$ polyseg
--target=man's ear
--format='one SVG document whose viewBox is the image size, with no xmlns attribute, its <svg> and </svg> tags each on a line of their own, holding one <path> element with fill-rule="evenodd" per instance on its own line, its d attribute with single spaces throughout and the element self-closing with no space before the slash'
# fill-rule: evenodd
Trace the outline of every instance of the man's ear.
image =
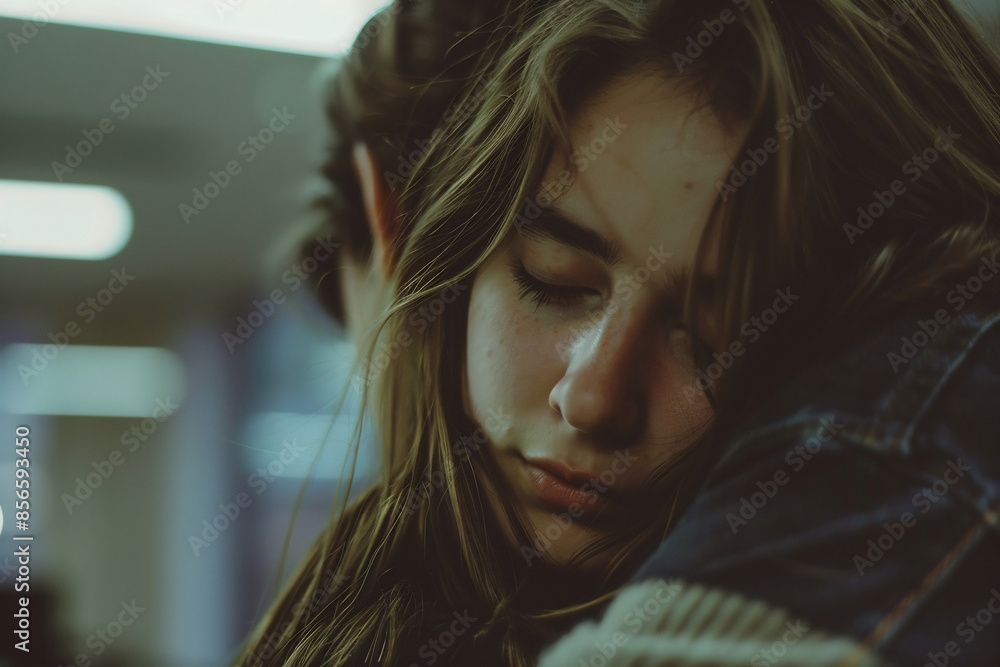
<svg viewBox="0 0 1000 667">
<path fill-rule="evenodd" d="M 356 142 L 353 152 L 354 167 L 360 186 L 366 216 L 374 242 L 373 259 L 384 278 L 388 281 L 394 266 L 393 245 L 395 234 L 395 200 L 382 177 L 375 157 L 364 142 Z"/>
</svg>

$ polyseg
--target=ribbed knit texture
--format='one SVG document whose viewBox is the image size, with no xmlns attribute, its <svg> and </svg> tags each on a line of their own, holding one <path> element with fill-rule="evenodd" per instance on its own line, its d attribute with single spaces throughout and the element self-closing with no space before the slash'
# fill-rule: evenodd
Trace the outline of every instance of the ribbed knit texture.
<svg viewBox="0 0 1000 667">
<path fill-rule="evenodd" d="M 584 622 L 543 653 L 538 667 L 644 667 L 674 665 L 698 667 L 748 665 L 755 667 L 770 665 L 818 667 L 840 665 L 876 667 L 890 664 L 862 650 L 852 638 L 832 637 L 812 628 L 807 619 L 794 618 L 783 610 L 725 591 L 677 581 L 656 580 L 628 586 L 613 601 L 599 622 Z"/>
</svg>

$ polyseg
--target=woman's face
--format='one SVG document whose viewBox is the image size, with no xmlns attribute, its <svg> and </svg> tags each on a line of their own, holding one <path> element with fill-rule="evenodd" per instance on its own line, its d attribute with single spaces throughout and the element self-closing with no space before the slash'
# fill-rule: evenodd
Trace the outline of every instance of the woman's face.
<svg viewBox="0 0 1000 667">
<path fill-rule="evenodd" d="M 477 271 L 471 295 L 466 366 L 466 410 L 490 434 L 490 444 L 536 543 L 518 546 L 531 564 L 539 557 L 560 564 L 587 542 L 623 525 L 647 526 L 658 506 L 645 478 L 658 466 L 678 456 L 703 433 L 711 417 L 710 406 L 695 386 L 689 341 L 682 328 L 684 286 L 689 279 L 709 294 L 715 260 L 709 255 L 702 276 L 692 276 L 696 250 L 717 196 L 716 182 L 723 179 L 738 147 L 712 112 L 699 107 L 673 83 L 651 74 L 637 74 L 609 84 L 576 118 L 570 128 L 575 153 L 568 158 L 559 154 L 548 166 L 540 191 L 558 196 L 554 202 L 541 193 L 522 213 L 521 228 L 512 244 L 495 252 Z M 714 341 L 710 316 L 696 323 L 701 336 Z M 584 564 L 585 568 L 599 567 L 604 561 L 600 555 Z"/>
</svg>

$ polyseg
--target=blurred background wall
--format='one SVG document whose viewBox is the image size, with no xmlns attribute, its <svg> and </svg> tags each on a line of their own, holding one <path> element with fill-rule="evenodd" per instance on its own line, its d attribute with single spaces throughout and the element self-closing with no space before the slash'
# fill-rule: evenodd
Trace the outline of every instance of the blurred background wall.
<svg viewBox="0 0 1000 667">
<path fill-rule="evenodd" d="M 7 517 L 0 540 L 0 588 L 9 595 L 14 584 L 14 430 L 21 424 L 31 428 L 31 561 L 32 661 L 17 664 L 59 664 L 208 666 L 225 664 L 270 596 L 296 496 L 323 442 L 327 444 L 295 524 L 289 562 L 293 565 L 327 519 L 357 407 L 351 395 L 339 420 L 332 414 L 348 376 L 354 351 L 317 306 L 301 278 L 317 267 L 294 256 L 295 246 L 311 233 L 310 202 L 323 186 L 316 175 L 327 137 L 319 86 L 381 2 L 84 2 L 0 2 L 0 71 L 0 231 L 0 252 L 17 252 L 35 236 L 57 242 L 51 253 L 111 249 L 112 256 L 94 259 L 0 254 L 0 471 L 0 504 Z M 58 189 L 25 192 L 26 182 L 110 187 L 110 201 L 61 201 Z M 0 655 L 16 658 L 6 638 Z"/>
<path fill-rule="evenodd" d="M 15 428 L 29 426 L 31 499 L 31 571 L 33 663 L 196 667 L 225 664 L 273 593 L 277 565 L 300 488 L 313 463 L 311 483 L 295 520 L 288 561 L 294 565 L 328 517 L 358 406 L 352 393 L 338 416 L 333 410 L 348 381 L 354 350 L 316 305 L 301 277 L 311 269 L 293 254 L 296 244 L 311 234 L 310 202 L 323 186 L 316 176 L 326 139 L 319 83 L 348 53 L 353 37 L 379 6 L 379 0 L 271 1 L 0 0 L 0 444 L 0 503 L 6 518 L 0 538 L 0 591 L 10 597 L 15 577 L 14 533 Z M 1000 13 L 999 0 L 968 0 L 985 25 Z M 359 464 L 359 483 L 371 478 L 375 457 L 368 439 Z M 62 197 L 70 185 L 101 186 L 78 200 Z M 0 659 L 16 664 L 7 639 Z M 33 257 L 22 253 L 37 235 Z M 78 253 L 92 258 L 37 256 Z M 31 183 L 61 187 L 32 189 Z"/>
</svg>

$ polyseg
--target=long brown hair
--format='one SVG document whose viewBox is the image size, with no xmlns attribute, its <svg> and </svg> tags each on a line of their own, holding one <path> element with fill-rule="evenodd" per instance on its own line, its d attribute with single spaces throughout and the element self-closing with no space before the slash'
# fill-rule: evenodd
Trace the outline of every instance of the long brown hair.
<svg viewBox="0 0 1000 667">
<path fill-rule="evenodd" d="M 523 584 L 543 570 L 526 567 L 516 544 L 532 544 L 509 501 L 488 446 L 467 465 L 455 458 L 452 445 L 476 428 L 464 411 L 461 396 L 468 299 L 458 299 L 418 333 L 409 319 L 451 287 L 469 285 L 482 261 L 514 235 L 526 199 L 533 198 L 550 157 L 570 154 L 566 128 L 574 113 L 611 78 L 649 65 L 684 82 L 721 115 L 748 127 L 736 167 L 763 146 L 778 146 L 731 192 L 722 184 L 706 235 L 717 232 L 721 247 L 717 299 L 724 342 L 746 340 L 741 325 L 773 300 L 775 290 L 791 286 L 801 300 L 709 390 L 726 429 L 761 402 L 796 369 L 836 350 L 899 308 L 938 296 L 999 246 L 994 211 L 1000 192 L 1000 114 L 998 58 L 947 2 L 893 3 L 876 0 L 667 0 L 651 6 L 620 0 L 564 0 L 540 12 L 531 3 L 520 7 L 517 27 L 485 52 L 492 64 L 479 110 L 450 127 L 429 148 L 405 191 L 394 300 L 365 363 L 404 334 L 413 338 L 380 372 L 374 385 L 376 423 L 385 446 L 382 479 L 336 517 L 256 640 L 256 650 L 273 634 L 274 664 L 305 665 L 315 661 L 397 664 L 425 639 L 415 630 L 427 605 L 437 604 L 481 618 L 478 639 L 509 664 L 529 665 L 538 646 L 609 594 L 661 538 L 699 483 L 707 446 L 656 475 L 673 481 L 672 490 L 650 513 L 648 524 L 587 548 L 616 550 L 610 566 L 588 587 L 547 599 L 533 597 Z M 846 227 L 873 198 L 899 178 L 905 165 L 949 128 L 960 136 L 854 243 Z M 301 606 L 329 570 L 345 578 L 321 612 L 305 619 Z M 824 87 L 832 94 L 790 133 L 779 128 Z M 483 494 L 485 479 L 496 485 L 504 508 L 498 517 Z M 411 513 L 411 491 L 424 485 L 430 497 Z M 901 26 L 892 16 L 906 4 Z M 687 308 L 692 315 L 697 302 L 692 291 Z"/>
</svg>

